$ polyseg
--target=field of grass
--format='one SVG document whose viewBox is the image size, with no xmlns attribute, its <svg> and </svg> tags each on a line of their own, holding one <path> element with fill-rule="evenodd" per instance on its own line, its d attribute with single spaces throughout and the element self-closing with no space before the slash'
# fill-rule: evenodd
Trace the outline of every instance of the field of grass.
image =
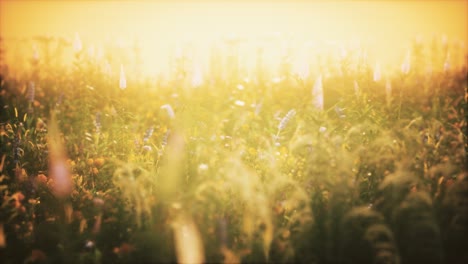
<svg viewBox="0 0 468 264">
<path fill-rule="evenodd" d="M 324 57 L 300 74 L 294 71 L 287 53 L 282 59 L 276 72 L 261 63 L 259 52 L 256 67 L 250 73 L 239 67 L 240 57 L 218 54 L 212 58 L 210 70 L 200 73 L 184 54 L 174 58 L 169 75 L 151 79 L 139 76 L 137 67 L 121 66 L 109 51 L 98 58 L 75 44 L 73 65 L 60 64 L 62 50 L 73 51 L 71 44 L 56 39 L 38 38 L 33 41 L 37 48 L 12 64 L 1 64 L 0 111 L 0 263 L 376 263 L 468 263 L 468 182 L 466 162 L 467 140 L 467 64 L 454 66 L 447 58 L 457 48 L 447 43 L 413 43 L 406 59 L 398 70 L 387 71 L 351 52 L 335 57 Z M 130 51 L 127 60 L 137 60 Z"/>
</svg>

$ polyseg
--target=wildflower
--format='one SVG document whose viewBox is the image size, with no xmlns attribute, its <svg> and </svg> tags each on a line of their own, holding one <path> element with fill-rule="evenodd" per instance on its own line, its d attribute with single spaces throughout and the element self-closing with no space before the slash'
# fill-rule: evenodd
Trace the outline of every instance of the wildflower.
<svg viewBox="0 0 468 264">
<path fill-rule="evenodd" d="M 203 163 L 199 165 L 198 169 L 201 171 L 206 171 L 208 169 L 208 165 Z"/>
<path fill-rule="evenodd" d="M 376 82 L 380 81 L 381 77 L 381 72 L 380 65 L 377 61 L 374 68 L 373 80 Z"/>
<path fill-rule="evenodd" d="M 47 178 L 44 174 L 38 174 L 36 177 L 36 181 L 41 184 L 46 184 L 48 179 Z"/>
<path fill-rule="evenodd" d="M 410 51 L 408 51 L 404 60 L 404 61 L 401 66 L 401 70 L 403 74 L 408 74 L 410 70 Z"/>
<path fill-rule="evenodd" d="M 245 102 L 240 100 L 236 100 L 235 103 L 235 105 L 240 106 L 244 106 L 245 104 Z"/>
<path fill-rule="evenodd" d="M 344 109 L 337 106 L 334 107 L 335 111 L 339 117 L 340 118 L 345 118 L 346 116 L 344 113 L 343 109 L 344 111 Z"/>
<path fill-rule="evenodd" d="M 284 129 L 290 120 L 294 117 L 296 113 L 295 109 L 291 109 L 283 118 L 280 122 L 278 126 L 278 130 L 280 131 L 284 130 Z"/>
<path fill-rule="evenodd" d="M 73 43 L 73 46 L 76 53 L 80 52 L 82 49 L 82 43 L 79 35 L 76 31 L 75 35 L 75 39 Z"/>
<path fill-rule="evenodd" d="M 15 134 L 13 144 L 13 149 L 14 163 L 17 164 L 19 163 L 19 161 L 21 154 L 21 150 L 20 145 L 21 141 L 20 140 L 19 134 Z"/>
<path fill-rule="evenodd" d="M 319 128 L 319 132 L 321 133 L 325 133 L 327 129 L 328 128 L 322 126 Z"/>
<path fill-rule="evenodd" d="M 101 125 L 101 113 L 99 112 L 97 112 L 95 117 L 94 124 L 96 131 L 96 133 L 100 133 Z"/>
<path fill-rule="evenodd" d="M 203 81 L 202 73 L 200 65 L 196 64 L 194 68 L 192 80 L 192 86 L 194 87 L 198 87 L 202 85 Z"/>
<path fill-rule="evenodd" d="M 146 132 L 143 139 L 143 142 L 146 143 L 150 140 L 149 139 L 152 135 L 154 131 L 154 127 L 153 126 L 149 128 Z"/>
<path fill-rule="evenodd" d="M 162 146 L 166 146 L 168 142 L 168 139 L 170 134 L 170 130 L 167 130 L 163 138 L 162 139 Z"/>
<path fill-rule="evenodd" d="M 298 75 L 302 80 L 306 80 L 308 78 L 310 71 L 310 67 L 308 62 L 307 61 L 303 61 L 299 63 L 298 64 L 296 67 L 296 72 Z"/>
<path fill-rule="evenodd" d="M 94 159 L 94 166 L 98 167 L 102 167 L 105 161 L 104 158 L 100 157 L 102 158 L 98 158 Z"/>
<path fill-rule="evenodd" d="M 125 74 L 123 65 L 121 65 L 120 72 L 120 78 L 119 85 L 120 89 L 124 90 L 125 89 L 127 88 L 127 84 Z"/>
<path fill-rule="evenodd" d="M 319 75 L 316 80 L 313 87 L 312 94 L 314 98 L 313 99 L 313 106 L 319 110 L 323 110 L 324 105 L 323 90 L 322 81 L 322 77 L 323 76 Z"/>
<path fill-rule="evenodd" d="M 142 147 L 143 151 L 147 152 L 151 152 L 152 151 L 152 147 L 148 145 L 145 145 Z"/>
<path fill-rule="evenodd" d="M 85 243 L 85 248 L 88 249 L 93 249 L 95 247 L 95 243 L 91 240 L 87 240 Z"/>
<path fill-rule="evenodd" d="M 103 65 L 102 68 L 103 73 L 107 75 L 111 75 L 112 73 L 112 71 L 110 63 L 106 60 L 105 60 Z"/>
<path fill-rule="evenodd" d="M 274 83 L 278 83 L 282 81 L 283 80 L 279 77 L 276 77 L 272 79 L 273 84 Z"/>
<path fill-rule="evenodd" d="M 88 53 L 89 57 L 94 58 L 95 56 L 95 47 L 96 46 L 92 45 L 88 48 Z"/>
<path fill-rule="evenodd" d="M 172 107 L 170 106 L 172 105 L 166 104 L 165 104 L 159 108 L 164 109 L 166 110 L 168 115 L 171 119 L 175 118 L 175 114 Z"/>
</svg>

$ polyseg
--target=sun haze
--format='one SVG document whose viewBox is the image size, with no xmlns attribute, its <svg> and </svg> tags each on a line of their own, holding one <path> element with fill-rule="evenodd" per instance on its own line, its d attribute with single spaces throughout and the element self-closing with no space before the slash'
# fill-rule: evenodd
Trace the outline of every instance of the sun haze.
<svg viewBox="0 0 468 264">
<path fill-rule="evenodd" d="M 373 56 L 382 61 L 400 60 L 410 40 L 418 34 L 429 39 L 436 34 L 444 34 L 450 39 L 458 39 L 467 43 L 467 1 L 285 1 L 223 1 L 219 2 L 211 1 L 31 1 L 6 1 L 1 1 L 0 30 L 2 38 L 7 42 L 11 39 L 41 35 L 60 36 L 71 39 L 79 33 L 85 45 L 98 45 L 110 41 L 120 41 L 129 44 L 137 41 L 142 49 L 144 70 L 150 73 L 167 66 L 167 56 L 176 43 L 189 41 L 195 44 L 201 57 L 207 55 L 212 43 L 229 34 L 235 34 L 252 42 L 260 36 L 280 32 L 284 35 L 294 37 L 298 42 L 317 41 L 331 41 L 339 43 L 355 39 L 370 43 Z"/>
</svg>

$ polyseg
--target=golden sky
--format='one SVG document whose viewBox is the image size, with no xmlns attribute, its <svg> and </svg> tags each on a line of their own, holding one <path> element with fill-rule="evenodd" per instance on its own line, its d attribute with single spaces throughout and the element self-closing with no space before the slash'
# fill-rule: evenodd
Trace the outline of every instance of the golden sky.
<svg viewBox="0 0 468 264">
<path fill-rule="evenodd" d="M 72 38 L 77 31 L 85 43 L 98 43 L 111 39 L 120 38 L 128 40 L 138 39 L 143 49 L 157 57 L 176 41 L 189 38 L 203 46 L 227 33 L 234 33 L 247 37 L 255 37 L 263 33 L 280 32 L 293 35 L 298 39 L 310 40 L 325 39 L 343 41 L 352 38 L 357 38 L 374 43 L 387 56 L 397 49 L 404 48 L 417 33 L 429 38 L 434 34 L 446 34 L 449 39 L 460 39 L 466 42 L 468 29 L 467 11 L 468 1 L 304 1 L 237 1 L 231 0 L 215 1 L 84 1 L 0 0 L 0 33 L 3 38 L 22 37 L 45 34 Z"/>
</svg>

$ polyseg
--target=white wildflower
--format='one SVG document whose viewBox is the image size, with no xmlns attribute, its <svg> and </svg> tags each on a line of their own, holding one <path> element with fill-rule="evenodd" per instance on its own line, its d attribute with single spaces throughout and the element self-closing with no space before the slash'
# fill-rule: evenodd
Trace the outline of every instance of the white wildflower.
<svg viewBox="0 0 468 264">
<path fill-rule="evenodd" d="M 298 62 L 295 66 L 295 70 L 294 70 L 297 75 L 298 73 L 299 78 L 303 79 L 301 80 L 305 80 L 309 77 L 310 69 L 309 63 L 305 60 Z"/>
<path fill-rule="evenodd" d="M 79 35 L 76 31 L 75 36 L 75 38 L 73 44 L 74 51 L 78 53 L 79 52 L 82 50 L 82 43 Z"/>
<path fill-rule="evenodd" d="M 408 74 L 410 70 L 410 51 L 408 51 L 404 60 L 401 66 L 401 70 L 403 74 Z"/>
<path fill-rule="evenodd" d="M 280 131 L 284 130 L 284 129 L 291 119 L 296 115 L 296 110 L 294 109 L 292 109 L 283 117 L 278 126 L 278 130 Z"/>
<path fill-rule="evenodd" d="M 123 65 L 121 65 L 120 72 L 120 76 L 119 85 L 120 89 L 124 90 L 125 88 L 126 90 L 127 86 L 126 78 Z"/>
<path fill-rule="evenodd" d="M 322 77 L 323 76 L 319 75 L 316 80 L 314 84 L 312 92 L 313 100 L 313 106 L 319 110 L 323 110 L 324 104 L 323 86 L 322 83 Z"/>
<path fill-rule="evenodd" d="M 245 105 L 245 102 L 240 100 L 236 100 L 234 104 L 238 106 L 242 106 L 241 107 Z"/>
<path fill-rule="evenodd" d="M 199 165 L 198 169 L 201 171 L 206 171 L 208 169 L 208 165 L 203 163 Z"/>
<path fill-rule="evenodd" d="M 272 80 L 273 83 L 278 83 L 282 81 L 283 80 L 279 77 L 274 77 Z"/>
<path fill-rule="evenodd" d="M 144 145 L 142 148 L 143 151 L 147 152 L 151 152 L 152 151 L 152 147 L 148 145 Z"/>
<path fill-rule="evenodd" d="M 380 65 L 377 61 L 374 68 L 373 80 L 376 82 L 380 81 L 381 77 L 381 70 Z"/>
<path fill-rule="evenodd" d="M 106 60 L 105 60 L 102 66 L 102 72 L 106 75 L 110 76 L 112 73 L 112 71 L 110 63 Z"/>
<path fill-rule="evenodd" d="M 94 58 L 96 53 L 95 52 L 95 47 L 96 46 L 92 45 L 88 48 L 88 53 L 89 57 Z"/>
<path fill-rule="evenodd" d="M 154 131 L 154 127 L 153 126 L 149 128 L 146 132 L 143 139 L 143 142 L 147 143 L 152 135 Z"/>
<path fill-rule="evenodd" d="M 202 85 L 203 81 L 202 71 L 200 65 L 196 64 L 194 68 L 192 79 L 192 83 L 191 81 L 193 87 L 198 87 Z"/>
</svg>

